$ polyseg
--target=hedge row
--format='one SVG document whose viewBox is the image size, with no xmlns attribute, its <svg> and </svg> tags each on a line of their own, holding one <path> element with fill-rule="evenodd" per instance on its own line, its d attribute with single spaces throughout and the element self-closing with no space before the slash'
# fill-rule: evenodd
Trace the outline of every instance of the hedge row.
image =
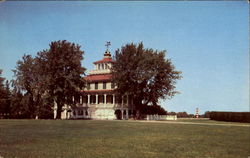
<svg viewBox="0 0 250 158">
<path fill-rule="evenodd" d="M 209 112 L 210 118 L 210 119 L 214 120 L 223 121 L 240 122 L 249 122 L 250 124 L 250 112 L 219 112 L 211 111 L 213 112 Z"/>
</svg>

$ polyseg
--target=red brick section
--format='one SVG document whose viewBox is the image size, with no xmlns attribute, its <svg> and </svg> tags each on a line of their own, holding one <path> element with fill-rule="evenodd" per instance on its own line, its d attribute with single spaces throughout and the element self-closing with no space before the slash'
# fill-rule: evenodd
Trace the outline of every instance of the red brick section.
<svg viewBox="0 0 250 158">
<path fill-rule="evenodd" d="M 104 59 L 94 62 L 94 64 L 103 63 L 113 62 L 112 58 L 102 58 Z"/>
<path fill-rule="evenodd" d="M 102 74 L 98 75 L 89 75 L 83 78 L 86 80 L 91 82 L 98 81 L 110 81 L 112 76 L 111 74 L 107 74 L 103 75 L 105 74 Z"/>
</svg>

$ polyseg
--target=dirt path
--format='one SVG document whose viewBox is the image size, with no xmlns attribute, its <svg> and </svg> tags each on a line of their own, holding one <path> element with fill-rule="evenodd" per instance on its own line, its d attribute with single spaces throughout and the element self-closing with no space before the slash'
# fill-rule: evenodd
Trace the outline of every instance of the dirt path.
<svg viewBox="0 0 250 158">
<path fill-rule="evenodd" d="M 168 121 L 154 121 L 152 120 L 148 121 L 142 120 L 134 121 L 130 120 L 129 122 L 139 122 L 154 123 L 159 123 L 174 124 L 179 124 L 194 125 L 202 125 L 217 126 L 235 126 L 246 127 L 250 127 L 250 124 L 246 124 L 230 123 L 208 123 L 192 122 L 184 122 Z"/>
</svg>

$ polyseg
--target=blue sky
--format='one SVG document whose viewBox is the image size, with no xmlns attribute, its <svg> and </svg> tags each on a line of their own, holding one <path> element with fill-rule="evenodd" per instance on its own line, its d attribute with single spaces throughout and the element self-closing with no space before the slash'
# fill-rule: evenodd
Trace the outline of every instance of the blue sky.
<svg viewBox="0 0 250 158">
<path fill-rule="evenodd" d="M 195 108 L 199 108 L 202 113 L 209 110 L 232 111 L 249 111 L 249 30 L 249 7 L 246 1 L 232 2 L 234 1 L 198 2 L 176 1 L 168 2 L 160 1 L 156 2 L 150 1 L 141 1 L 135 2 L 131 1 L 123 2 L 102 1 L 96 2 L 90 1 L 82 2 L 78 1 L 72 2 L 45 1 L 41 2 L 11 2 L 0 2 L 0 69 L 3 69 L 3 76 L 8 79 L 12 78 L 13 74 L 10 70 L 15 68 L 17 60 L 21 59 L 24 54 L 30 54 L 35 55 L 37 52 L 48 48 L 51 41 L 67 39 L 66 40 L 79 44 L 85 52 L 83 63 L 81 64 L 89 70 L 93 68 L 92 62 L 96 61 L 101 59 L 105 50 L 105 42 L 110 41 L 111 45 L 110 49 L 112 53 L 126 43 L 133 42 L 137 43 L 142 41 L 145 47 L 161 50 L 167 50 L 167 58 L 170 58 L 177 69 L 183 72 L 183 78 L 177 82 L 177 90 L 182 92 L 170 100 L 161 101 L 161 105 L 169 111 L 186 111 L 189 113 L 195 113 Z"/>
</svg>

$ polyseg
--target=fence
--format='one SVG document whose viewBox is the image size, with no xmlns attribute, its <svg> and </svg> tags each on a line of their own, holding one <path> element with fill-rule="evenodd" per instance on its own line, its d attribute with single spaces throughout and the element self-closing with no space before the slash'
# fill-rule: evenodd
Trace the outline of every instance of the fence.
<svg viewBox="0 0 250 158">
<path fill-rule="evenodd" d="M 177 120 L 177 115 L 161 115 L 155 114 L 157 115 L 148 115 L 146 116 L 146 120 Z"/>
</svg>

